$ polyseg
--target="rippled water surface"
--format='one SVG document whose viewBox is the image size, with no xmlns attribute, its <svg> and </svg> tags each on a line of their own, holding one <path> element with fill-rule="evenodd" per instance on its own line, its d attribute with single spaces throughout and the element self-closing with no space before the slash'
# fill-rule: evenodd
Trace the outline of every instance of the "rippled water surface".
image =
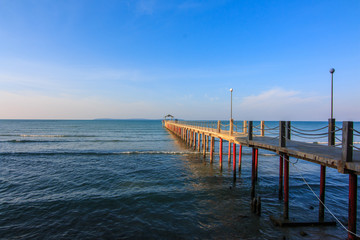
<svg viewBox="0 0 360 240">
<path fill-rule="evenodd" d="M 259 163 L 259 179 L 256 192 L 262 199 L 262 217 L 252 214 L 250 209 L 251 169 L 250 157 L 251 149 L 245 148 L 241 175 L 233 182 L 232 166 L 225 160 L 222 171 L 219 167 L 218 154 L 213 164 L 196 152 L 187 147 L 175 136 L 162 127 L 161 121 L 127 121 L 123 120 L 103 121 L 40 121 L 0 120 L 0 239 L 222 239 L 280 239 L 284 236 L 288 239 L 344 239 L 346 232 L 338 225 L 334 227 L 280 228 L 271 224 L 269 216 L 281 217 L 283 205 L 277 198 L 278 184 L 278 157 L 273 153 L 260 150 Z M 291 159 L 296 165 L 290 167 L 290 219 L 298 221 L 317 220 L 318 203 L 304 182 L 303 177 L 317 194 L 319 187 L 319 166 L 301 160 Z M 326 202 L 333 213 L 346 225 L 347 217 L 348 176 L 337 174 L 335 169 L 328 169 L 327 175 Z M 326 220 L 333 220 L 330 214 L 326 213 Z M 300 232 L 307 233 L 306 237 L 301 236 Z"/>
</svg>

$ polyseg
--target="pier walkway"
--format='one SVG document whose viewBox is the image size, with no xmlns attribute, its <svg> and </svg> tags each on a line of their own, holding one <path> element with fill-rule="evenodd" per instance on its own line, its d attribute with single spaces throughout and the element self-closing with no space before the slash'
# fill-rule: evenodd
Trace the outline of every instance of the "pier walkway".
<svg viewBox="0 0 360 240">
<path fill-rule="evenodd" d="M 252 148 L 252 186 L 251 197 L 255 213 L 261 211 L 254 205 L 260 205 L 260 200 L 255 193 L 255 184 L 257 180 L 258 164 L 258 149 L 262 149 L 275 152 L 279 155 L 279 199 L 284 199 L 284 207 L 283 220 L 279 221 L 274 221 L 280 225 L 290 225 L 289 220 L 289 157 L 292 157 L 313 162 L 320 165 L 319 222 L 310 224 L 329 225 L 333 224 L 324 222 L 325 185 L 326 171 L 326 167 L 336 168 L 340 174 L 349 174 L 349 194 L 348 239 L 357 239 L 356 230 L 357 190 L 357 177 L 360 173 L 360 150 L 352 144 L 354 136 L 360 137 L 360 133 L 353 128 L 353 122 L 343 122 L 343 128 L 336 128 L 335 123 L 335 119 L 329 119 L 328 126 L 309 132 L 291 126 L 291 122 L 280 121 L 278 126 L 270 128 L 265 126 L 265 122 L 261 121 L 259 125 L 254 127 L 254 121 L 243 121 L 241 125 L 234 123 L 233 119 L 226 124 L 219 122 L 201 122 L 187 121 L 167 120 L 163 121 L 164 126 L 183 140 L 192 148 L 202 153 L 204 157 L 210 151 L 210 162 L 213 162 L 214 154 L 215 138 L 219 139 L 219 161 L 220 167 L 222 167 L 223 155 L 223 141 L 228 141 L 228 158 L 229 164 L 233 158 L 233 167 L 234 181 L 236 178 L 236 163 L 238 162 L 238 171 L 241 171 L 241 164 L 242 146 L 244 146 Z M 291 139 L 292 134 L 295 136 L 301 136 L 301 134 L 317 137 L 328 137 L 327 144 L 310 143 Z M 239 152 L 238 161 L 236 159 L 236 146 L 239 145 Z M 336 138 L 336 133 L 342 135 L 342 139 Z M 318 130 L 324 130 L 328 130 L 324 133 L 319 133 Z M 340 140 L 340 144 L 336 144 L 336 140 Z M 297 226 L 302 224 L 297 223 L 292 226 Z M 301 225 L 309 225 L 309 223 L 304 223 Z M 268 135 L 264 133 L 273 132 Z"/>
</svg>

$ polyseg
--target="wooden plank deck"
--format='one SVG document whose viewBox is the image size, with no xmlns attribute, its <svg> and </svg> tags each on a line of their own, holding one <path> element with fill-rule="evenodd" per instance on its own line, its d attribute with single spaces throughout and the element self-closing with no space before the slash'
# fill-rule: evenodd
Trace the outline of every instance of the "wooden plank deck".
<svg viewBox="0 0 360 240">
<path fill-rule="evenodd" d="M 309 161 L 329 167 L 338 169 L 339 173 L 347 173 L 351 172 L 360 175 L 360 151 L 353 150 L 353 162 L 346 162 L 342 161 L 342 148 L 317 144 L 291 140 L 286 139 L 286 147 L 280 147 L 278 138 L 263 136 L 253 136 L 253 140 L 248 140 L 248 134 L 234 132 L 232 136 L 226 131 L 222 130 L 218 133 L 218 129 L 200 127 L 176 123 L 170 123 L 173 125 L 182 128 L 194 131 L 198 133 L 218 138 L 245 146 L 268 150 L 278 153 L 283 153 L 293 157 Z"/>
</svg>

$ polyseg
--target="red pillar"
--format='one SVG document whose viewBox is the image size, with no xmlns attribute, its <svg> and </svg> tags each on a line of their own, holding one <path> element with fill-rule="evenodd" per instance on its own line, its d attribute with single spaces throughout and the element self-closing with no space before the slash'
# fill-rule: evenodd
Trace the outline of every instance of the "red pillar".
<svg viewBox="0 0 360 240">
<path fill-rule="evenodd" d="M 287 219 L 289 218 L 289 157 L 288 155 L 284 155 L 284 218 Z"/>
<path fill-rule="evenodd" d="M 236 178 L 236 145 L 237 144 L 233 143 L 233 175 L 235 181 Z"/>
<path fill-rule="evenodd" d="M 238 166 L 239 164 L 238 170 L 239 168 L 239 175 L 241 171 L 241 167 L 242 153 L 242 145 L 239 145 L 239 161 Z"/>
<path fill-rule="evenodd" d="M 320 197 L 319 208 L 319 220 L 320 222 L 324 221 L 324 205 L 322 204 L 325 204 L 325 185 L 326 167 L 322 165 L 321 164 L 320 179 L 320 192 L 319 199 Z"/>
<path fill-rule="evenodd" d="M 228 163 L 232 162 L 231 161 L 231 143 L 229 140 L 228 151 Z"/>
<path fill-rule="evenodd" d="M 255 150 L 255 181 L 257 181 L 258 177 L 258 149 L 257 148 L 253 149 Z"/>
<path fill-rule="evenodd" d="M 214 162 L 213 161 L 213 157 L 214 147 L 214 137 L 211 136 L 210 147 L 210 163 Z"/>
<path fill-rule="evenodd" d="M 222 154 L 223 146 L 223 139 L 220 138 L 219 147 L 219 160 L 220 168 L 222 168 L 222 158 L 223 152 Z"/>
<path fill-rule="evenodd" d="M 251 174 L 252 178 L 251 178 L 252 180 L 252 184 L 256 183 L 255 182 L 256 177 L 255 176 L 255 148 L 253 148 L 252 151 L 252 176 Z"/>
<path fill-rule="evenodd" d="M 193 150 L 197 150 L 196 149 L 197 135 L 195 131 L 194 134 L 194 139 Z"/>
<path fill-rule="evenodd" d="M 350 172 L 349 177 L 349 199 L 348 218 L 348 230 L 352 232 L 351 234 L 349 231 L 348 236 L 348 238 L 352 240 L 353 239 L 357 239 L 355 235 L 353 234 L 352 233 L 356 234 L 356 219 L 357 213 L 356 215 L 357 209 L 357 175 Z"/>
<path fill-rule="evenodd" d="M 201 136 L 199 132 L 198 135 L 198 152 L 200 152 Z"/>
<path fill-rule="evenodd" d="M 252 172 L 251 176 L 252 182 L 251 195 L 251 199 L 252 201 L 255 196 L 255 181 L 256 183 L 255 178 L 255 148 L 252 148 Z"/>
<path fill-rule="evenodd" d="M 279 167 L 279 192 L 278 194 L 279 200 L 283 199 L 283 156 L 284 155 L 280 154 Z"/>
</svg>

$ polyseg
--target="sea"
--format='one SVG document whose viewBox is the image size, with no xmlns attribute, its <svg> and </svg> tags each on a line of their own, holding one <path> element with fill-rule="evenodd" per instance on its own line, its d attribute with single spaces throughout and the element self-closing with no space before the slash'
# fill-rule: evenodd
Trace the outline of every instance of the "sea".
<svg viewBox="0 0 360 240">
<path fill-rule="evenodd" d="M 339 174 L 336 169 L 327 168 L 326 187 L 326 221 L 337 221 L 337 226 L 281 228 L 272 224 L 270 217 L 283 218 L 283 201 L 278 199 L 279 156 L 272 152 L 259 149 L 259 168 L 256 194 L 261 197 L 261 216 L 252 213 L 250 201 L 251 189 L 251 149 L 243 146 L 242 168 L 233 179 L 232 164 L 228 163 L 226 155 L 227 147 L 225 141 L 223 168 L 219 167 L 218 142 L 214 143 L 216 151 L 214 162 L 210 163 L 209 158 L 188 147 L 183 141 L 163 127 L 161 120 L 0 120 L 0 239 L 323 239 L 345 239 L 348 214 L 348 174 Z M 318 201 L 315 195 L 319 193 L 320 166 L 300 159 L 290 158 L 290 200 L 289 215 L 291 221 L 318 221 Z M 327 122 L 291 122 L 297 131 L 308 130 L 304 142 L 326 143 L 327 138 L 319 132 L 327 132 Z M 266 128 L 276 130 L 277 122 L 266 122 Z M 359 147 L 359 136 L 354 136 L 355 146 Z M 354 129 L 360 130 L 360 123 L 355 123 Z M 317 136 L 312 129 L 320 129 Z M 360 222 L 358 209 L 357 229 Z M 341 132 L 336 136 L 341 138 Z M 337 128 L 342 126 L 340 121 Z"/>
</svg>

